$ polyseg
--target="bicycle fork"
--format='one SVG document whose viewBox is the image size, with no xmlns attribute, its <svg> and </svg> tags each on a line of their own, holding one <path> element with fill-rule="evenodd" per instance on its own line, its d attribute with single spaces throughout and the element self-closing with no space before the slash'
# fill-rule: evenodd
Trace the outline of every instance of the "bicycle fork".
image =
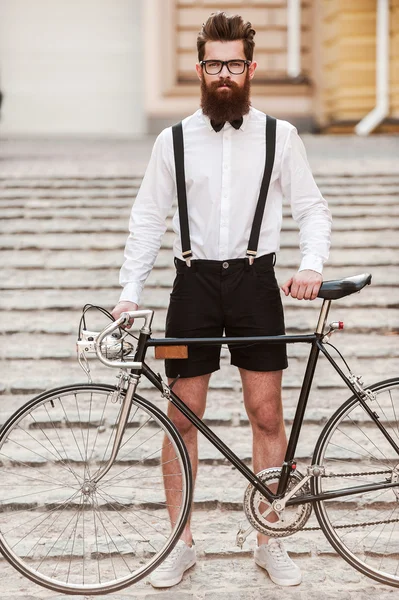
<svg viewBox="0 0 399 600">
<path fill-rule="evenodd" d="M 114 463 L 122 442 L 122 440 L 126 425 L 130 414 L 133 397 L 140 379 L 140 374 L 131 374 L 129 378 L 129 384 L 124 398 L 122 404 L 114 441 L 110 457 L 106 464 L 91 481 L 92 484 L 96 484 L 107 474 Z"/>
</svg>

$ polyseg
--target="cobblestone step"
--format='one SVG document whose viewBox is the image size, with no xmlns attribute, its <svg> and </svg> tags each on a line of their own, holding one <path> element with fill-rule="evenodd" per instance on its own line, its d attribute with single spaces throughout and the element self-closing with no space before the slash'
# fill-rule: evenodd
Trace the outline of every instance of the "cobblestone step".
<svg viewBox="0 0 399 600">
<path fill-rule="evenodd" d="M 103 289 L 110 288 L 114 290 L 116 300 L 122 288 L 115 279 L 114 273 L 108 269 L 87 269 L 83 267 L 72 269 L 56 269 L 50 268 L 42 269 L 32 266 L 31 268 L 21 265 L 21 268 L 5 269 L 3 278 L 0 284 L 0 289 L 52 289 L 77 289 L 81 288 L 88 289 Z M 364 290 L 361 295 L 373 293 L 382 286 L 392 288 L 399 285 L 399 268 L 393 265 L 384 267 L 384 269 L 371 269 L 371 265 L 367 265 L 372 273 L 372 287 Z M 153 270 L 146 282 L 146 288 L 149 294 L 156 288 L 166 295 L 171 289 L 175 274 L 174 267 L 161 267 Z M 324 272 L 324 279 L 336 279 L 357 274 L 362 270 L 360 265 L 356 272 L 353 267 L 336 267 L 328 266 Z M 280 266 L 276 269 L 278 281 L 283 282 L 290 278 L 295 267 L 285 269 Z"/>
<path fill-rule="evenodd" d="M 76 359 L 76 344 L 77 334 L 69 334 L 61 336 L 55 333 L 41 334 L 35 334 L 34 339 L 30 333 L 21 332 L 8 335 L 2 338 L 3 343 L 0 347 L 0 359 L 5 360 L 16 359 L 20 360 L 50 358 L 63 360 L 68 358 Z M 333 343 L 337 345 L 347 359 L 356 356 L 369 359 L 380 358 L 399 358 L 399 346 L 397 336 L 388 336 L 375 334 L 353 334 L 345 332 L 333 338 Z M 305 344 L 292 344 L 287 347 L 289 356 L 304 359 L 309 355 L 309 346 Z M 163 331 L 153 331 L 153 338 L 163 337 Z M 227 361 L 229 354 L 228 349 L 222 348 L 222 355 Z M 154 351 L 152 349 L 147 352 L 152 356 Z"/>
<path fill-rule="evenodd" d="M 108 207 L 112 209 L 119 209 L 129 211 L 136 195 L 137 189 L 129 196 L 108 198 L 106 203 L 103 198 L 94 197 L 82 197 L 78 195 L 71 198 L 57 198 L 56 201 L 51 196 L 44 198 L 38 198 L 33 195 L 19 198 L 17 197 L 9 198 L 0 196 L 0 209 L 6 209 L 12 207 L 13 210 L 20 208 L 31 210 L 39 208 L 44 208 L 54 210 L 54 208 L 60 209 L 77 208 L 82 209 L 89 208 L 91 209 Z M 383 212 L 393 210 L 397 207 L 397 199 L 394 195 L 388 196 L 380 195 L 368 196 L 361 195 L 350 197 L 350 207 L 363 207 L 366 212 L 376 206 L 381 208 Z M 328 200 L 330 208 L 334 213 L 335 207 L 348 206 L 347 198 L 345 194 L 341 196 L 328 196 L 328 194 L 323 194 Z M 291 214 L 288 210 L 287 214 Z"/>
<path fill-rule="evenodd" d="M 60 309 L 78 309 L 87 303 L 94 300 L 93 295 L 95 295 L 95 304 L 106 307 L 110 305 L 117 297 L 119 289 L 116 285 L 114 289 L 98 289 L 88 291 L 88 289 L 71 289 L 66 283 L 60 286 L 61 293 L 58 289 L 46 289 L 45 295 L 41 289 L 30 289 L 29 298 L 21 295 L 19 289 L 4 290 L 0 299 L 0 308 L 4 310 L 11 307 L 15 310 Z M 390 308 L 394 309 L 399 308 L 399 288 L 392 288 L 388 294 L 384 293 L 377 287 L 371 287 L 358 294 L 334 301 L 334 308 L 348 310 L 352 308 Z M 144 307 L 154 309 L 166 309 L 168 305 L 169 294 L 162 289 L 154 288 L 144 288 L 140 304 Z M 298 308 L 302 311 L 310 310 L 316 319 L 318 310 L 320 310 L 320 300 L 299 304 L 299 300 L 289 297 L 284 299 L 284 304 L 287 310 L 291 308 Z"/>
<path fill-rule="evenodd" d="M 16 220 L 2 219 L 0 223 L 0 232 L 7 234 L 31 234 L 58 233 L 62 234 L 67 233 L 97 233 L 101 227 L 101 235 L 111 232 L 114 233 L 121 233 L 126 236 L 128 232 L 126 221 L 127 215 L 124 215 L 124 219 L 108 219 L 102 220 L 101 224 L 88 217 L 85 220 L 83 215 L 80 215 L 79 221 L 57 217 L 53 219 L 49 219 L 25 218 Z M 365 231 L 374 232 L 383 229 L 395 230 L 399 228 L 399 216 L 397 219 L 394 215 L 388 216 L 380 216 L 368 217 L 353 217 L 349 221 L 347 217 L 339 218 L 334 218 L 334 232 L 352 231 L 355 227 Z M 284 223 L 283 232 L 298 230 L 298 226 L 292 218 L 286 217 Z M 168 231 L 172 231 L 170 225 Z"/>
<path fill-rule="evenodd" d="M 110 185 L 103 185 L 99 186 L 92 182 L 87 182 L 86 186 L 69 184 L 69 185 L 64 184 L 57 186 L 43 186 L 43 184 L 35 186 L 7 186 L 2 185 L 0 189 L 0 198 L 13 199 L 29 198 L 33 196 L 40 199 L 57 198 L 75 198 L 83 195 L 89 198 L 95 197 L 100 198 L 118 198 L 125 197 L 131 194 L 132 190 L 136 190 L 139 186 L 141 181 L 138 177 L 136 180 L 131 182 L 130 186 L 125 184 Z M 356 183 L 346 184 L 340 182 L 340 185 L 330 184 L 326 185 L 320 178 L 319 187 L 323 195 L 327 196 L 360 196 L 397 195 L 397 184 L 389 182 L 382 184 L 377 184 L 373 181 L 368 181 L 362 184 Z"/>
<path fill-rule="evenodd" d="M 39 205 L 26 207 L 14 207 L 14 201 L 11 206 L 2 206 L 0 203 L 0 215 L 1 219 L 18 219 L 33 220 L 33 219 L 49 221 L 56 220 L 61 223 L 65 223 L 69 220 L 77 221 L 77 216 L 76 207 L 72 208 L 63 208 L 51 205 L 47 208 L 43 208 Z M 102 220 L 107 219 L 107 224 L 111 221 L 118 222 L 123 229 L 127 232 L 126 220 L 130 213 L 132 201 L 113 202 L 111 207 L 104 207 L 103 202 L 91 203 L 90 208 L 86 207 L 82 199 L 82 204 L 79 208 L 79 222 L 87 219 L 94 223 L 101 219 L 101 228 L 103 224 Z M 399 206 L 386 204 L 362 206 L 342 205 L 337 204 L 331 207 L 333 219 L 352 218 L 369 218 L 374 215 L 380 218 L 390 217 L 399 215 Z M 285 229 L 286 223 L 291 217 L 291 212 L 288 207 L 284 207 L 283 211 L 284 225 Z"/>
<path fill-rule="evenodd" d="M 4 394 L 6 390 L 12 393 L 32 393 L 57 386 L 81 382 L 87 380 L 76 361 L 63 361 L 47 359 L 41 360 L 11 360 L 7 361 L 5 371 L 2 376 L 1 386 Z M 368 383 L 396 376 L 398 360 L 397 358 L 391 359 L 380 358 L 374 360 L 371 369 L 369 359 L 353 358 L 351 362 L 351 367 L 354 371 L 365 375 Z M 314 389 L 320 389 L 341 387 L 341 381 L 326 360 L 322 358 L 317 368 L 317 372 L 314 384 Z M 240 379 L 237 370 L 232 368 L 226 380 L 226 373 L 219 371 L 213 375 L 212 386 L 230 390 L 238 389 Z M 298 387 L 301 383 L 305 367 L 305 360 L 292 358 L 285 382 L 288 387 Z M 92 361 L 91 366 L 93 377 L 93 381 L 100 382 L 114 383 L 116 375 L 114 371 L 99 365 L 97 361 Z M 163 361 L 157 361 L 153 366 L 155 371 L 163 371 Z M 141 389 L 147 389 L 151 384 L 144 379 L 140 385 Z M 152 365 L 152 359 L 147 362 Z"/>
<path fill-rule="evenodd" d="M 185 574 L 178 590 L 160 592 L 165 600 L 261 600 L 276 600 L 276 588 L 262 569 L 256 566 L 252 557 L 254 542 L 246 549 L 246 554 L 226 556 L 225 551 L 233 551 L 234 547 L 229 538 L 218 549 L 218 545 L 198 544 L 199 559 L 195 567 Z M 392 600 L 394 589 L 374 582 L 353 569 L 332 551 L 324 556 L 319 556 L 313 551 L 315 548 L 309 539 L 308 547 L 312 556 L 303 554 L 294 558 L 304 574 L 300 591 L 295 588 L 278 588 L 278 597 L 282 600 L 334 600 L 338 597 L 342 600 L 363 600 L 377 593 L 379 600 Z M 1 564 L 4 575 L 3 592 L 3 600 L 64 600 L 64 596 L 38 586 L 24 578 L 2 559 Z M 147 577 L 133 586 L 113 594 L 112 600 L 131 600 L 132 595 L 140 600 L 156 600 L 160 593 L 152 588 Z M 297 535 L 285 542 L 289 549 L 296 545 Z M 110 596 L 98 595 L 98 600 L 108 600 Z M 76 600 L 87 600 L 86 596 L 75 596 Z"/>
<path fill-rule="evenodd" d="M 126 241 L 126 232 L 121 233 L 101 233 L 101 235 L 75 234 L 47 234 L 43 237 L 32 234 L 3 235 L 0 241 L 0 249 L 8 250 L 12 249 L 37 250 L 63 250 L 67 247 L 71 250 L 102 250 L 123 249 Z M 340 232 L 335 235 L 335 244 L 343 248 L 399 248 L 399 236 L 394 229 L 384 230 L 384 235 L 377 231 L 369 231 L 366 236 L 362 231 Z M 298 232 L 283 231 L 281 237 L 281 247 L 298 249 Z M 163 240 L 163 248 L 171 249 L 173 244 L 173 233 L 167 232 Z"/>
<path fill-rule="evenodd" d="M 45 248 L 35 248 L 34 250 L 22 249 L 6 250 L 2 251 L 1 256 L 4 264 L 9 268 L 20 268 L 28 270 L 37 267 L 44 269 L 80 269 L 97 270 L 110 268 L 109 277 L 114 276 L 116 281 L 123 258 L 123 249 L 113 250 L 95 250 L 87 249 L 83 252 L 72 249 L 68 251 L 64 249 L 52 250 Z M 376 249 L 370 247 L 358 249 L 341 249 L 333 248 L 325 272 L 338 267 L 345 276 L 359 273 L 359 268 L 367 271 L 374 267 L 384 267 L 383 273 L 375 271 L 375 276 L 380 278 L 376 281 L 384 280 L 385 267 L 395 267 L 390 271 L 398 272 L 395 270 L 399 260 L 397 250 L 389 247 Z M 277 269 L 286 268 L 297 269 L 300 262 L 300 253 L 287 248 L 282 248 L 277 257 Z M 173 257 L 170 251 L 162 248 L 154 265 L 154 276 L 159 276 L 159 269 L 171 269 L 173 265 Z"/>
<path fill-rule="evenodd" d="M 52 333 L 56 334 L 77 333 L 78 325 L 81 315 L 81 309 L 73 310 L 69 308 L 64 311 L 48 309 L 44 312 L 35 306 L 28 310 L 16 309 L 10 302 L 6 307 L 9 312 L 11 306 L 13 312 L 9 313 L 4 310 L 0 312 L 0 333 L 16 333 L 23 331 L 30 333 Z M 333 307 L 329 316 L 329 321 L 340 320 L 344 321 L 347 331 L 353 333 L 367 333 L 396 334 L 399 330 L 399 316 L 396 309 L 380 309 L 371 311 L 365 308 L 347 308 L 337 309 Z M 318 310 L 314 309 L 303 308 L 299 305 L 294 311 L 287 311 L 285 316 L 286 332 L 292 332 L 309 333 L 314 331 L 317 322 Z M 154 313 L 153 331 L 163 331 L 166 317 L 166 310 L 159 309 Z M 115 303 L 114 294 L 110 292 L 102 306 L 111 309 Z M 88 293 L 84 302 L 96 304 L 98 300 L 97 294 Z M 96 322 L 91 320 L 94 328 Z M 79 309 L 84 305 L 80 304 Z M 102 320 L 103 328 L 105 325 Z"/>
<path fill-rule="evenodd" d="M 243 402 L 241 391 L 236 389 L 222 390 L 215 388 L 212 379 L 207 401 L 207 406 L 203 420 L 211 429 L 216 425 L 238 428 L 250 424 Z M 304 423 L 317 426 L 320 432 L 322 427 L 339 407 L 344 402 L 352 395 L 347 388 L 332 388 L 327 390 L 312 390 L 305 415 Z M 3 425 L 13 412 L 34 398 L 35 393 L 18 394 L 1 394 L 0 413 L 0 425 Z M 283 384 L 283 395 L 284 417 L 286 427 L 291 427 L 294 418 L 299 396 L 300 387 L 287 387 Z M 163 399 L 157 390 L 143 387 L 141 383 L 138 394 L 142 396 L 167 413 L 167 401 Z M 111 385 L 117 381 L 110 381 Z M 240 435 L 238 430 L 235 435 Z"/>
</svg>

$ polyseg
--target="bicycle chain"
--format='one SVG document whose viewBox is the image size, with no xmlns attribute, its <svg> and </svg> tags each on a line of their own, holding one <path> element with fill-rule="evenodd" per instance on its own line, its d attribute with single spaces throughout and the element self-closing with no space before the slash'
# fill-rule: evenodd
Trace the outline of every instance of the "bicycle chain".
<svg viewBox="0 0 399 600">
<path fill-rule="evenodd" d="M 334 526 L 334 529 L 341 529 L 357 527 L 363 527 L 381 524 L 386 524 L 399 522 L 399 518 L 391 519 L 379 521 L 367 522 L 352 524 L 344 525 L 340 525 Z M 343 477 L 352 477 L 374 475 L 378 475 L 391 474 L 391 471 L 385 471 L 368 472 L 356 473 L 338 474 L 322 475 L 326 478 Z M 320 530 L 320 527 L 315 526 L 313 527 L 304 527 L 301 531 L 311 531 Z"/>
</svg>

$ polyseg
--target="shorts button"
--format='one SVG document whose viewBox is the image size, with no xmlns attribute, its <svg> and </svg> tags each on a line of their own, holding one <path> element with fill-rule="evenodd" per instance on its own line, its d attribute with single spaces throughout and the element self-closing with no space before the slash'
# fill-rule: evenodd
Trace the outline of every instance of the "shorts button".
<svg viewBox="0 0 399 600">
<path fill-rule="evenodd" d="M 222 266 L 223 266 L 224 269 L 227 269 L 229 267 L 229 263 L 227 262 L 223 262 Z"/>
</svg>

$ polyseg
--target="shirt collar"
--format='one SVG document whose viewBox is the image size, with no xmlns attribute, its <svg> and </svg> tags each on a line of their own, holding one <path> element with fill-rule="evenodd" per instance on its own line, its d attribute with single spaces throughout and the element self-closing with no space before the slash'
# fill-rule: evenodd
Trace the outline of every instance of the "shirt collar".
<svg viewBox="0 0 399 600">
<path fill-rule="evenodd" d="M 247 114 L 243 115 L 243 123 L 241 127 L 240 126 L 240 130 L 245 131 L 246 127 L 251 115 L 251 111 L 252 109 L 251 107 L 249 111 Z M 200 112 L 204 121 L 206 125 L 210 131 L 214 132 L 214 130 L 211 124 L 211 122 L 208 116 L 203 113 L 201 109 Z"/>
</svg>

